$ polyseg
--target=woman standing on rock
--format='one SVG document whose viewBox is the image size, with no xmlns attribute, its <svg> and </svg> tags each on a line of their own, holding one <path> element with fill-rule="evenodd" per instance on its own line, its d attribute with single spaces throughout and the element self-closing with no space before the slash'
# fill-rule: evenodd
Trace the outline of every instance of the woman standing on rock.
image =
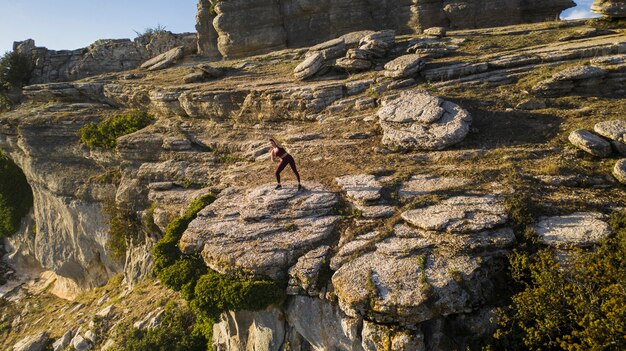
<svg viewBox="0 0 626 351">
<path fill-rule="evenodd" d="M 294 158 L 273 138 L 270 138 L 269 140 L 272 147 L 271 154 L 270 154 L 272 162 L 277 162 L 276 158 L 280 159 L 280 162 L 275 172 L 276 179 L 278 184 L 275 189 L 280 189 L 283 187 L 281 185 L 280 174 L 284 168 L 288 165 L 290 166 L 297 178 L 298 184 L 298 190 L 301 190 L 300 176 L 297 170 Z"/>
</svg>

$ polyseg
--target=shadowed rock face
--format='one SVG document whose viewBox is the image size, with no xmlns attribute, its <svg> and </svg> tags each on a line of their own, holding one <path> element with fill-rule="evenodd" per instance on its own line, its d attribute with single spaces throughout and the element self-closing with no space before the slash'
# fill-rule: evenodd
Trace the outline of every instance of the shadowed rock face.
<svg viewBox="0 0 626 351">
<path fill-rule="evenodd" d="M 298 47 L 312 45 L 353 31 L 364 30 L 394 29 L 401 33 L 415 33 L 431 27 L 469 28 L 484 27 L 553 20 L 564 10 L 575 5 L 571 0 L 451 0 L 445 1 L 419 0 L 323 0 L 319 1 L 299 0 L 232 0 L 217 2 L 201 0 L 198 6 L 197 27 L 201 54 L 214 57 L 216 44 L 222 56 L 230 58 L 248 56 L 288 47 Z M 206 9 L 213 6 L 215 14 Z"/>
<path fill-rule="evenodd" d="M 592 11 L 599 14 L 614 18 L 622 18 L 626 17 L 626 1 L 622 0 L 596 0 L 592 6 Z"/>
</svg>

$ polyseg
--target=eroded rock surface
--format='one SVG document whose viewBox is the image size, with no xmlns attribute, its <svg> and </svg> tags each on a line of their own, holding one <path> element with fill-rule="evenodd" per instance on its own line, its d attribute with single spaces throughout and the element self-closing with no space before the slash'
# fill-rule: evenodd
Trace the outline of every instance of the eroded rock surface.
<svg viewBox="0 0 626 351">
<path fill-rule="evenodd" d="M 200 253 L 209 267 L 220 272 L 230 272 L 240 269 L 276 279 L 285 279 L 289 268 L 308 250 L 315 248 L 332 235 L 334 226 L 338 218 L 332 214 L 337 199 L 336 195 L 315 184 L 305 184 L 306 191 L 298 192 L 295 187 L 286 187 L 279 191 L 274 190 L 274 185 L 266 185 L 251 189 L 239 188 L 230 188 L 224 191 L 216 201 L 199 213 L 198 218 L 191 223 L 181 240 L 181 249 L 187 253 Z"/>
<path fill-rule="evenodd" d="M 586 247 L 597 243 L 611 234 L 611 230 L 606 220 L 605 216 L 599 213 L 585 213 L 579 212 L 570 215 L 542 218 L 535 227 L 535 230 L 541 240 L 548 245 L 559 248 L 578 247 Z"/>
<path fill-rule="evenodd" d="M 571 143 L 577 147 L 595 156 L 602 157 L 607 157 L 612 153 L 611 145 L 608 141 L 597 135 L 589 131 L 585 130 L 576 130 L 571 133 L 568 138 Z"/>
<path fill-rule="evenodd" d="M 461 233 L 474 232 L 493 228 L 506 222 L 508 218 L 507 210 L 504 204 L 504 199 L 498 196 L 459 196 L 445 200 L 438 204 L 418 209 L 406 211 L 402 214 L 402 218 L 414 225 L 423 229 L 428 230 L 444 231 L 454 233 Z"/>
<path fill-rule="evenodd" d="M 402 94 L 397 99 L 386 102 L 378 112 L 379 122 L 384 131 L 383 144 L 394 147 L 412 150 L 441 150 L 462 141 L 469 132 L 472 119 L 469 113 L 457 105 L 434 96 L 422 91 L 410 91 Z"/>
</svg>

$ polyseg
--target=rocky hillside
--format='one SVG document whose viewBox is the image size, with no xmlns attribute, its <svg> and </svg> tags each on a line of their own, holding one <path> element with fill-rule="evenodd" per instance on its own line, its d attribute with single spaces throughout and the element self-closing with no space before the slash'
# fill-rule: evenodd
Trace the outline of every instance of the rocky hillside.
<svg viewBox="0 0 626 351">
<path fill-rule="evenodd" d="M 529 229 L 541 244 L 565 255 L 577 248 L 591 246 L 612 234 L 607 215 L 626 207 L 625 121 L 626 30 L 600 22 L 574 21 L 450 31 L 436 27 L 422 35 L 399 35 L 392 31 L 352 33 L 309 48 L 283 50 L 260 56 L 215 62 L 174 49 L 135 70 L 94 76 L 72 82 L 31 85 L 23 88 L 23 103 L 0 115 L 0 148 L 21 168 L 32 190 L 35 205 L 17 233 L 5 241 L 9 283 L 3 287 L 7 312 L 0 321 L 1 349 L 10 349 L 22 339 L 44 333 L 21 343 L 58 341 L 55 351 L 72 344 L 75 349 L 115 349 L 123 329 L 138 321 L 137 331 L 157 328 L 156 310 L 170 300 L 189 299 L 191 307 L 210 306 L 213 350 L 463 350 L 484 347 L 495 329 L 493 308 L 505 305 L 512 288 L 507 270 L 509 254 L 526 241 Z M 268 140 L 272 136 L 281 141 L 295 158 L 305 187 L 299 192 L 290 169 L 283 171 L 283 189 L 276 190 Z M 140 109 L 148 122 L 111 138 L 109 126 L 138 115 Z M 22 283 L 45 273 L 45 288 L 35 289 Z M 164 286 L 178 286 L 179 295 L 152 281 L 154 266 Z M 211 292 L 224 298 L 209 306 L 207 301 Z M 180 268 L 196 261 L 198 274 Z M 241 292 L 232 286 L 245 286 L 242 300 L 230 296 Z M 100 132 L 85 135 L 86 127 Z"/>
</svg>

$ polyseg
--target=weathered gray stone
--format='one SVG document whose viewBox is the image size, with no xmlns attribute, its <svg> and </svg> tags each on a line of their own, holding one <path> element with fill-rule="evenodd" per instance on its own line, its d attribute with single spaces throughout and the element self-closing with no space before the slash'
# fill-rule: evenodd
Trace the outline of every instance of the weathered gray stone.
<svg viewBox="0 0 626 351">
<path fill-rule="evenodd" d="M 420 174 L 418 175 L 414 175 L 407 181 L 402 184 L 399 191 L 399 195 L 403 197 L 415 197 L 428 194 L 435 192 L 457 189 L 461 189 L 471 183 L 468 179 L 457 177 L 447 177 L 425 174 Z"/>
<path fill-rule="evenodd" d="M 458 233 L 474 232 L 492 228 L 504 224 L 508 218 L 507 210 L 503 198 L 496 196 L 459 196 L 445 200 L 438 204 L 418 209 L 406 211 L 402 214 L 402 218 L 406 221 L 422 229 Z"/>
<path fill-rule="evenodd" d="M 446 36 L 447 30 L 445 27 L 430 27 L 432 28 L 428 28 L 423 31 L 423 34 L 430 36 L 438 37 L 442 37 Z"/>
<path fill-rule="evenodd" d="M 371 175 L 350 175 L 337 178 L 335 180 L 340 187 L 346 192 L 348 197 L 357 202 L 363 204 L 372 203 L 378 201 L 381 197 L 382 185 L 377 181 L 375 176 Z"/>
<path fill-rule="evenodd" d="M 289 269 L 289 286 L 287 291 L 289 294 L 298 295 L 303 292 L 312 296 L 319 295 L 320 289 L 325 285 L 319 286 L 318 284 L 325 284 L 328 282 L 320 281 L 321 275 L 324 269 L 328 269 L 329 261 L 330 260 L 329 256 L 331 248 L 328 246 L 323 246 L 311 251 L 299 258 L 297 263 Z"/>
<path fill-rule="evenodd" d="M 280 190 L 274 190 L 274 185 L 268 184 L 251 189 L 239 188 L 230 188 L 224 191 L 217 200 L 199 213 L 198 218 L 191 223 L 181 239 L 180 246 L 185 253 L 201 253 L 208 267 L 223 273 L 244 270 L 278 279 L 286 278 L 288 268 L 295 264 L 299 257 L 319 245 L 330 236 L 338 217 L 332 215 L 333 208 L 337 202 L 337 196 L 316 184 L 305 184 L 305 190 L 299 192 L 296 188 L 286 186 Z"/>
<path fill-rule="evenodd" d="M 401 56 L 391 61 L 385 65 L 385 76 L 393 78 L 406 78 L 411 77 L 417 74 L 423 67 L 425 63 L 423 59 L 419 55 L 415 54 L 410 54 Z"/>
<path fill-rule="evenodd" d="M 212 346 L 214 350 L 243 351 L 250 350 L 277 351 L 282 350 L 283 343 L 285 339 L 285 317 L 282 311 L 276 308 L 270 308 L 266 311 L 252 312 L 245 311 L 235 312 L 228 312 L 222 313 L 218 322 L 214 324 L 213 331 Z"/>
<path fill-rule="evenodd" d="M 620 159 L 615 165 L 613 170 L 613 174 L 617 180 L 621 183 L 626 185 L 626 159 Z"/>
<path fill-rule="evenodd" d="M 384 131 L 383 144 L 404 149 L 421 150 L 440 150 L 462 141 L 469 132 L 472 119 L 469 113 L 458 106 L 422 91 L 410 91 L 402 94 L 399 98 L 383 103 L 383 107 L 378 112 L 379 122 Z"/>
<path fill-rule="evenodd" d="M 72 340 L 71 342 L 71 346 L 77 351 L 85 351 L 89 350 L 93 348 L 93 345 L 85 338 L 81 335 L 80 334 L 76 334 Z"/>
<path fill-rule="evenodd" d="M 324 64 L 324 56 L 320 53 L 314 53 L 306 59 L 295 68 L 294 73 L 295 77 L 300 80 L 303 80 L 312 76 L 319 72 L 322 68 Z"/>
<path fill-rule="evenodd" d="M 610 120 L 612 121 L 598 122 L 594 127 L 594 132 L 608 139 L 622 143 L 626 143 L 626 120 Z"/>
<path fill-rule="evenodd" d="M 595 156 L 602 157 L 607 157 L 612 153 L 611 144 L 607 140 L 589 131 L 580 129 L 581 130 L 576 130 L 571 133 L 568 138 L 571 143 L 582 150 Z"/>
<path fill-rule="evenodd" d="M 146 69 L 150 71 L 153 71 L 167 68 L 173 65 L 184 56 L 184 47 L 176 47 L 147 61 L 140 66 L 142 69 Z"/>
<path fill-rule="evenodd" d="M 386 55 L 388 51 L 392 48 L 395 43 L 395 30 L 383 30 L 385 31 L 376 32 L 366 36 L 362 38 L 359 44 L 359 49 L 370 52 L 372 56 L 377 57 L 382 57 Z"/>
<path fill-rule="evenodd" d="M 49 338 L 48 332 L 43 332 L 38 334 L 27 337 L 21 340 L 13 346 L 13 351 L 43 351 Z"/>
<path fill-rule="evenodd" d="M 63 336 L 55 341 L 52 346 L 53 346 L 53 351 L 61 351 L 70 344 L 71 341 L 73 336 L 73 330 L 68 330 Z"/>
<path fill-rule="evenodd" d="M 329 60 L 339 58 L 345 55 L 347 51 L 345 40 L 341 38 L 337 38 L 314 46 L 309 49 L 308 55 L 311 55 L 315 53 L 320 53 L 324 60 Z"/>
<path fill-rule="evenodd" d="M 543 242 L 548 245 L 559 248 L 578 247 L 586 247 L 597 243 L 611 234 L 611 230 L 603 215 L 599 213 L 591 212 L 580 212 L 562 216 L 541 218 L 535 228 L 536 233 Z"/>
<path fill-rule="evenodd" d="M 530 99 L 523 101 L 516 105 L 516 109 L 523 110 L 536 110 L 545 109 L 547 106 L 545 101 L 540 99 Z"/>
<path fill-rule="evenodd" d="M 340 58 L 342 59 L 337 60 L 335 64 L 339 67 L 343 68 L 350 71 L 359 71 L 366 70 L 370 69 L 372 65 L 371 61 L 362 59 L 344 58 Z"/>
</svg>

